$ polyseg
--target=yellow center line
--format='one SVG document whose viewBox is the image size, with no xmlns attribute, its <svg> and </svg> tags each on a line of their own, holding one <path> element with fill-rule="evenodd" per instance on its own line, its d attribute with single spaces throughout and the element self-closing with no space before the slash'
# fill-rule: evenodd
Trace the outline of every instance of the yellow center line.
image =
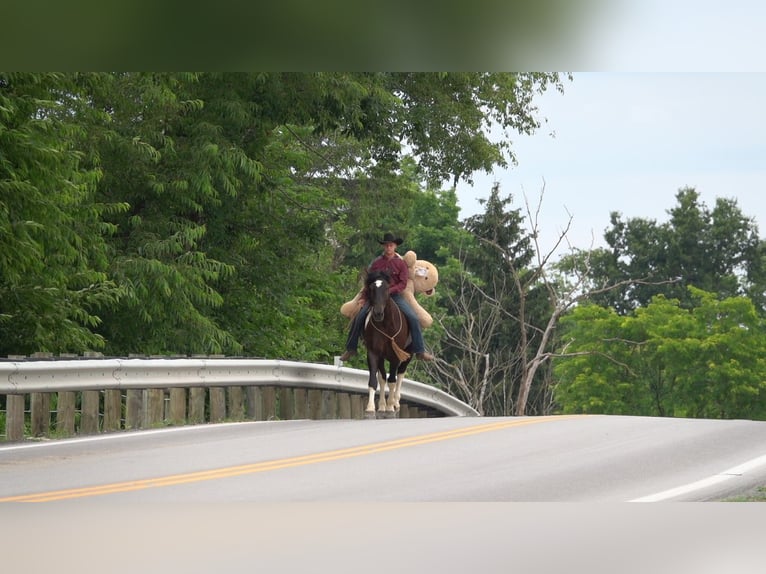
<svg viewBox="0 0 766 574">
<path fill-rule="evenodd" d="M 332 461 L 361 456 L 457 438 L 514 427 L 569 418 L 559 416 L 549 418 L 515 419 L 428 434 L 324 452 L 216 469 L 171 475 L 160 477 L 120 482 L 101 485 L 44 492 L 0 498 L 0 503 L 9 502 L 46 502 L 119 493 L 219 479 Z"/>
</svg>

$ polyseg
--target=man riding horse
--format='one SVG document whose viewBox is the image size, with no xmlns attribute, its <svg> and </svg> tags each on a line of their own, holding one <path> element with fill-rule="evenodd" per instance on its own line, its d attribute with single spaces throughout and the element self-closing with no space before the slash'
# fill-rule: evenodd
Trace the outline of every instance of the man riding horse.
<svg viewBox="0 0 766 574">
<path fill-rule="evenodd" d="M 409 271 L 405 262 L 397 255 L 396 250 L 403 240 L 395 237 L 392 233 L 387 233 L 378 242 L 383 248 L 383 252 L 368 266 L 368 272 L 379 271 L 386 272 L 390 278 L 390 285 L 389 294 L 407 318 L 409 324 L 412 340 L 412 352 L 417 359 L 425 361 L 434 361 L 434 356 L 426 351 L 421 328 L 418 318 L 413 309 L 402 296 L 402 292 L 406 287 L 409 276 Z M 340 356 L 340 361 L 346 361 L 357 353 L 358 339 L 363 331 L 365 322 L 370 306 L 366 298 L 360 298 L 359 302 L 362 306 L 352 322 L 346 345 L 346 351 Z"/>
</svg>

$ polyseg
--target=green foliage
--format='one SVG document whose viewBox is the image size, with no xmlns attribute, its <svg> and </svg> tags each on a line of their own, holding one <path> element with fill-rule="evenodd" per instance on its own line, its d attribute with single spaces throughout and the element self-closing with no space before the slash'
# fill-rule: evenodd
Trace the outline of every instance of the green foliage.
<svg viewBox="0 0 766 574">
<path fill-rule="evenodd" d="M 765 418 L 764 393 L 764 295 L 763 245 L 753 220 L 744 216 L 733 200 L 718 199 L 713 210 L 707 208 L 693 189 L 686 188 L 679 191 L 668 222 L 661 225 L 642 219 L 623 220 L 618 214 L 612 214 L 612 228 L 604 235 L 611 249 L 573 255 L 562 262 L 563 271 L 587 270 L 590 287 L 598 291 L 588 299 L 601 307 L 585 306 L 575 309 L 564 321 L 564 355 L 556 361 L 556 399 L 564 412 L 591 412 L 720 418 Z"/>
<path fill-rule="evenodd" d="M 469 179 L 473 171 L 513 161 L 507 140 L 492 142 L 483 134 L 491 122 L 502 129 L 528 133 L 538 125 L 532 97 L 549 86 L 562 87 L 557 74 L 233 73 L 117 73 L 5 74 L 0 79 L 0 353 L 77 352 L 101 347 L 108 355 L 210 352 L 326 361 L 341 346 L 345 324 L 337 309 L 356 287 L 356 274 L 378 250 L 377 240 L 385 230 L 401 234 L 419 255 L 443 263 L 468 240 L 458 224 L 455 191 L 423 191 L 423 182 Z"/>
<path fill-rule="evenodd" d="M 620 414 L 714 418 L 741 418 L 766 419 L 766 363 L 763 358 L 766 345 L 765 325 L 751 301 L 744 297 L 731 297 L 721 300 L 714 294 L 689 287 L 692 309 L 683 308 L 678 301 L 659 296 L 632 316 L 622 318 L 614 311 L 591 305 L 579 307 L 561 322 L 567 343 L 566 355 L 556 360 L 555 373 L 558 381 L 555 397 L 563 412 Z"/>
<path fill-rule="evenodd" d="M 102 173 L 97 166 L 87 166 L 76 144 L 86 137 L 86 127 L 68 113 L 81 96 L 78 86 L 69 77 L 58 74 L 2 74 L 0 81 L 0 353 L 77 352 L 103 347 L 104 341 L 94 330 L 101 323 L 97 312 L 119 300 L 122 291 L 108 277 L 103 253 L 105 236 L 113 229 L 103 223 L 103 216 L 123 210 L 125 204 L 96 202 L 94 192 Z"/>
<path fill-rule="evenodd" d="M 397 73 L 390 76 L 390 89 L 401 98 L 403 110 L 394 127 L 400 129 L 404 138 L 413 148 L 419 163 L 431 185 L 436 186 L 446 180 L 455 184 L 461 180 L 471 181 L 472 174 L 480 170 L 490 173 L 495 165 L 504 166 L 515 160 L 511 146 L 511 133 L 530 134 L 541 126 L 535 114 L 534 97 L 552 85 L 561 91 L 562 85 L 559 74 L 531 73 L 520 74 L 504 73 Z M 492 142 L 488 135 L 493 127 L 504 136 Z"/>
<path fill-rule="evenodd" d="M 0 354 L 61 353 L 101 349 L 108 354 L 207 353 L 327 361 L 341 348 L 347 324 L 337 310 L 358 288 L 358 273 L 379 250 L 378 239 L 386 230 L 403 236 L 406 248 L 440 266 L 438 295 L 421 302 L 440 322 L 427 333 L 429 344 L 464 378 L 448 389 L 491 414 L 508 413 L 553 310 L 532 263 L 532 250 L 519 211 L 494 188 L 482 214 L 460 223 L 455 189 L 441 189 L 442 182 L 470 181 L 474 172 L 514 163 L 510 133 L 528 134 L 539 127 L 533 97 L 548 87 L 563 88 L 559 74 L 451 73 L 28 73 L 0 74 Z M 613 214 L 607 248 L 562 260 L 564 272 L 589 266 L 589 286 L 625 283 L 621 289 L 600 292 L 565 318 L 559 339 L 566 352 L 556 362 L 556 398 L 563 411 L 707 417 L 766 418 L 763 318 L 766 314 L 766 268 L 757 229 L 732 200 L 718 200 L 711 211 L 693 189 L 681 189 L 667 224 Z M 547 373 L 540 369 L 535 377 L 529 412 L 545 412 Z"/>
<path fill-rule="evenodd" d="M 634 218 L 624 221 L 619 213 L 612 213 L 611 226 L 604 237 L 610 248 L 597 250 L 591 254 L 590 278 L 594 284 L 603 285 L 629 280 L 643 280 L 642 284 L 632 282 L 618 289 L 605 292 L 591 299 L 594 303 L 615 308 L 621 313 L 627 313 L 639 307 L 647 305 L 655 295 L 662 294 L 671 299 L 678 299 L 685 308 L 692 304 L 687 286 L 692 286 L 718 294 L 721 298 L 742 295 L 752 296 L 762 314 L 766 312 L 764 302 L 764 272 L 761 242 L 758 237 L 758 230 L 753 220 L 744 216 L 734 200 L 718 199 L 713 210 L 708 209 L 699 199 L 699 194 L 691 188 L 683 188 L 676 194 L 677 205 L 669 211 L 670 220 L 661 225 L 652 220 Z"/>
</svg>

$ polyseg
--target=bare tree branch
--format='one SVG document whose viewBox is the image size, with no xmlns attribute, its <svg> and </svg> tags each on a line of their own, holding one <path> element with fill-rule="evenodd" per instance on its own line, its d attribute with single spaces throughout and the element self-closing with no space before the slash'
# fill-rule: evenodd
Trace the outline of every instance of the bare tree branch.
<svg viewBox="0 0 766 574">
<path fill-rule="evenodd" d="M 504 398 L 504 405 L 513 405 L 515 415 L 525 415 L 531 388 L 539 369 L 555 357 L 577 356 L 584 353 L 570 354 L 552 351 L 556 329 L 562 316 L 574 306 L 598 294 L 636 284 L 661 285 L 675 281 L 652 281 L 648 278 L 629 279 L 605 285 L 588 285 L 591 267 L 589 252 L 585 252 L 579 266 L 575 266 L 568 275 L 557 274 L 555 281 L 552 275 L 553 257 L 563 244 L 569 245 L 568 236 L 573 219 L 572 215 L 549 251 L 543 253 L 539 240 L 540 235 L 539 220 L 545 189 L 544 179 L 536 207 L 532 208 L 525 194 L 524 199 L 530 227 L 528 235 L 533 242 L 536 262 L 532 268 L 519 269 L 509 246 L 505 246 L 490 238 L 475 236 L 479 243 L 497 251 L 508 271 L 500 283 L 492 284 L 493 293 L 473 282 L 464 279 L 458 297 L 450 301 L 456 312 L 466 314 L 459 330 L 440 320 L 450 345 L 464 357 L 459 364 L 446 366 L 437 363 L 440 375 L 449 377 L 472 406 L 481 412 L 485 411 L 485 401 L 498 393 L 488 386 L 488 379 L 497 373 L 502 381 L 504 395 L 510 387 L 516 389 L 516 400 Z M 491 367 L 488 361 L 483 373 L 475 358 L 489 354 L 493 337 L 501 327 L 503 321 L 513 321 L 519 324 L 519 341 L 517 349 L 509 350 L 507 356 L 493 359 Z M 527 305 L 531 291 L 540 287 L 545 288 L 551 313 L 543 325 L 534 325 L 528 315 Z M 512 300 L 511 293 L 516 296 L 517 308 L 509 309 L 503 301 Z M 484 315 L 476 317 L 471 313 L 477 308 L 483 309 Z M 627 369 L 629 367 L 603 354 L 607 359 Z M 512 375 L 517 380 L 518 386 L 511 380 Z"/>
</svg>

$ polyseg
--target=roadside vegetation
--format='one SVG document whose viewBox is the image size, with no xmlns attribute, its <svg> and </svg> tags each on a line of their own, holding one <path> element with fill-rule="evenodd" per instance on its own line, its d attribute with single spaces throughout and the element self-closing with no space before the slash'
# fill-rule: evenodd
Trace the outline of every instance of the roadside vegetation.
<svg viewBox="0 0 766 574">
<path fill-rule="evenodd" d="M 766 502 L 766 486 L 761 486 L 741 495 L 725 499 L 724 502 Z"/>
<path fill-rule="evenodd" d="M 729 198 L 707 207 L 693 188 L 678 189 L 665 223 L 614 213 L 604 237 L 607 248 L 559 250 L 566 244 L 566 229 L 551 252 L 542 252 L 537 240 L 546 223 L 536 219 L 538 197 L 516 197 L 494 185 L 481 213 L 460 221 L 456 183 L 471 182 L 475 173 L 514 164 L 512 141 L 538 130 L 545 118 L 534 99 L 546 90 L 565 90 L 571 78 L 565 74 L 447 73 L 0 73 L 0 356 L 102 352 L 105 356 L 215 354 L 331 363 L 343 348 L 347 325 L 338 308 L 358 290 L 358 275 L 378 250 L 377 239 L 387 230 L 405 238 L 404 246 L 440 268 L 438 294 L 421 302 L 436 320 L 425 336 L 438 361 L 414 364 L 409 376 L 438 386 L 487 415 L 571 413 L 598 413 L 766 420 L 766 258 L 757 225 Z"/>
</svg>

